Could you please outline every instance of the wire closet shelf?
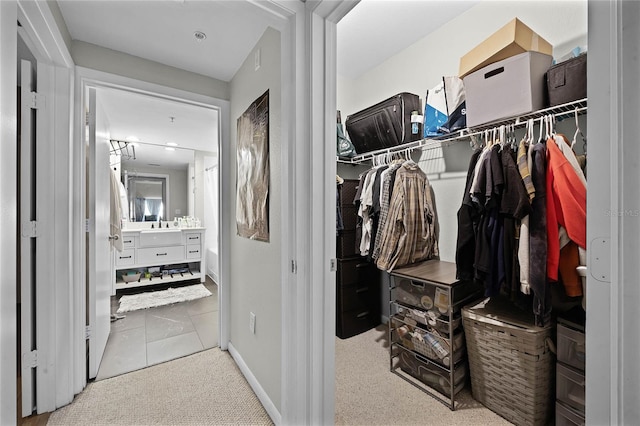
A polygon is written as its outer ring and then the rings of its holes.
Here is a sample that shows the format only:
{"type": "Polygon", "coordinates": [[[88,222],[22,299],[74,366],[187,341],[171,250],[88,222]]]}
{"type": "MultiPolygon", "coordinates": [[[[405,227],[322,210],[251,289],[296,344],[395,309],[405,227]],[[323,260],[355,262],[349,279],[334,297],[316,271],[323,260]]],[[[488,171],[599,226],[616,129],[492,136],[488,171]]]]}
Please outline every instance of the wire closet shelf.
{"type": "Polygon", "coordinates": [[[337,158],[337,162],[349,164],[357,164],[374,159],[374,157],[384,154],[390,154],[406,152],[410,152],[416,149],[426,150],[440,147],[462,141],[466,141],[477,136],[481,136],[486,130],[499,128],[501,126],[512,126],[515,128],[525,127],[529,119],[539,119],[549,116],[553,116],[558,122],[562,120],[586,113],[587,109],[587,98],[535,111],[530,113],[511,117],[500,120],[487,123],[471,128],[466,128],[451,134],[424,139],[357,155],[349,159],[341,158],[337,158]]]}

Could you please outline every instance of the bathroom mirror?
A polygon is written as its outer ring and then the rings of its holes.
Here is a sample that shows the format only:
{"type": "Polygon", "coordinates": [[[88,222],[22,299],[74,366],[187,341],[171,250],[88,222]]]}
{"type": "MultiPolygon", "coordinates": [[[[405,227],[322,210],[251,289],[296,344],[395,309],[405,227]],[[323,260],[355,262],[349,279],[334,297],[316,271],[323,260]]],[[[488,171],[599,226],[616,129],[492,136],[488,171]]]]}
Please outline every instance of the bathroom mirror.
{"type": "Polygon", "coordinates": [[[156,176],[141,174],[136,175],[128,175],[127,180],[128,204],[129,202],[131,220],[137,222],[167,220],[167,207],[168,203],[167,196],[168,176],[156,176]]]}
{"type": "Polygon", "coordinates": [[[191,178],[195,161],[195,150],[156,145],[137,143],[135,147],[135,158],[121,158],[122,179],[127,193],[129,209],[129,222],[156,222],[160,220],[165,221],[190,214],[190,202],[189,198],[191,178]]]}

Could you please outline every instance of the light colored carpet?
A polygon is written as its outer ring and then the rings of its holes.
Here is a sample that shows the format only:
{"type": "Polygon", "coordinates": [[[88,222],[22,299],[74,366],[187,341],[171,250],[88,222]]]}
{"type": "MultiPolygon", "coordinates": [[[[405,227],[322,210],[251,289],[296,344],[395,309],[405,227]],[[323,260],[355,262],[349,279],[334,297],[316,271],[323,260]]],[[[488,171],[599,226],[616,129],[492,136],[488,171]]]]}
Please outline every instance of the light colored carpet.
{"type": "MultiPolygon", "coordinates": [[[[265,425],[273,423],[228,353],[216,348],[193,355],[106,380],[91,383],[71,404],[52,413],[48,425],[265,425]]],[[[481,425],[486,426],[511,424],[473,399],[468,388],[457,394],[460,402],[455,412],[389,371],[388,334],[386,326],[379,327],[345,340],[336,338],[336,364],[335,425],[481,425]]]]}
{"type": "Polygon", "coordinates": [[[468,389],[462,390],[457,396],[456,411],[452,411],[446,406],[396,375],[389,371],[388,328],[382,325],[376,328],[348,339],[343,340],[336,338],[336,372],[335,419],[336,425],[462,425],[507,425],[511,424],[473,399],[468,389]]]}
{"type": "Polygon", "coordinates": [[[175,303],[193,300],[209,296],[213,294],[202,284],[194,285],[169,289],[122,296],[119,302],[119,307],[116,313],[122,313],[137,310],[167,305],[175,303]]]}
{"type": "Polygon", "coordinates": [[[113,378],[91,383],[75,399],[72,403],[52,413],[47,425],[269,425],[273,423],[228,353],[215,348],[186,357],[113,378]]]}

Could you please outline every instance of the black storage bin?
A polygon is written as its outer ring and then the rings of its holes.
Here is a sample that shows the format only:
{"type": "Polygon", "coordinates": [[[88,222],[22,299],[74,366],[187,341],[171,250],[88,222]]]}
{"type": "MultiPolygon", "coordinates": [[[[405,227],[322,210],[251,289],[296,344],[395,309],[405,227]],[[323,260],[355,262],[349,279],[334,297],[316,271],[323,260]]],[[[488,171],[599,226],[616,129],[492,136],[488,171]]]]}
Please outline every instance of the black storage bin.
{"type": "Polygon", "coordinates": [[[356,256],[361,254],[356,249],[356,231],[339,231],[337,236],[336,243],[336,253],[338,258],[346,258],[356,256]]]}
{"type": "Polygon", "coordinates": [[[357,190],[359,184],[359,180],[355,179],[345,179],[342,184],[338,185],[340,204],[344,206],[354,206],[354,201],[357,190]]]}
{"type": "Polygon", "coordinates": [[[582,99],[587,97],[587,54],[585,53],[576,57],[550,67],[546,74],[546,80],[548,96],[550,106],[560,105],[582,99]]]}

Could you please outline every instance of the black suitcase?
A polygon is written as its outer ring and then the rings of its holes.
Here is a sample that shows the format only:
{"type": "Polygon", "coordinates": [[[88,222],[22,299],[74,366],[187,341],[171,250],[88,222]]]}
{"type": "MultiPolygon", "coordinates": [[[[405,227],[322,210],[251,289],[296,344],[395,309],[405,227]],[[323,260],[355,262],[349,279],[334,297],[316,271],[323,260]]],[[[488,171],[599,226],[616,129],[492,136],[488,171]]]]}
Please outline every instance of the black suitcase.
{"type": "Polygon", "coordinates": [[[412,135],[411,126],[411,112],[417,110],[419,114],[421,110],[419,95],[403,92],[366,109],[348,116],[345,123],[349,137],[359,155],[363,153],[391,147],[422,138],[420,132],[412,135]]]}

